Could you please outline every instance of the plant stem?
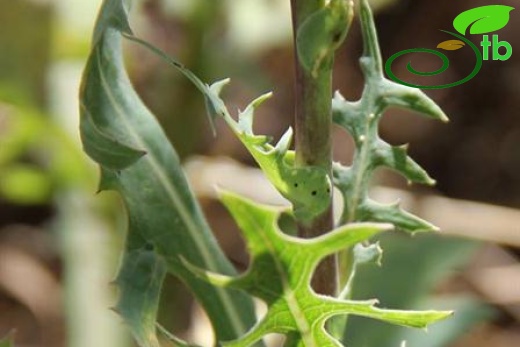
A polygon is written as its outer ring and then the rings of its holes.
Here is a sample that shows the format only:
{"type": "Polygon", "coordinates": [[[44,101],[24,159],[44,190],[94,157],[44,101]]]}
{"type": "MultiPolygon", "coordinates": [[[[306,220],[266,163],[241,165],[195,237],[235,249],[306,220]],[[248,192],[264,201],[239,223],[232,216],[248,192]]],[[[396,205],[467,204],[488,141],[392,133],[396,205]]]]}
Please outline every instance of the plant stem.
{"type": "MultiPolygon", "coordinates": [[[[320,70],[318,74],[314,76],[304,69],[298,58],[296,40],[298,29],[307,17],[324,6],[326,1],[320,0],[291,0],[294,41],[296,75],[295,88],[295,101],[296,164],[302,166],[316,166],[324,168],[327,172],[331,173],[332,156],[331,147],[331,125],[332,73],[332,68],[320,70]]],[[[313,280],[313,287],[316,292],[328,295],[335,295],[337,290],[336,279],[336,261],[335,257],[329,257],[319,267],[313,280]]],[[[299,224],[299,236],[306,238],[319,236],[333,229],[332,200],[328,209],[320,216],[307,225],[299,224]]]]}

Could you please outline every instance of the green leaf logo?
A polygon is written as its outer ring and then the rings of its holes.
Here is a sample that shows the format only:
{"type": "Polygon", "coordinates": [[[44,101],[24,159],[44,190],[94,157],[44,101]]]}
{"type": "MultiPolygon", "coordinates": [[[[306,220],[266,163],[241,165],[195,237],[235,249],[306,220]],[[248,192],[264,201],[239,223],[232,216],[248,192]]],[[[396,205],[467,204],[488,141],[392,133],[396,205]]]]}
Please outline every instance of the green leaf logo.
{"type": "Polygon", "coordinates": [[[509,21],[510,17],[509,13],[515,8],[503,5],[488,5],[475,8],[466,11],[458,15],[454,20],[453,25],[456,30],[463,35],[465,35],[468,28],[470,28],[470,34],[484,34],[496,31],[506,26],[509,21]]]}

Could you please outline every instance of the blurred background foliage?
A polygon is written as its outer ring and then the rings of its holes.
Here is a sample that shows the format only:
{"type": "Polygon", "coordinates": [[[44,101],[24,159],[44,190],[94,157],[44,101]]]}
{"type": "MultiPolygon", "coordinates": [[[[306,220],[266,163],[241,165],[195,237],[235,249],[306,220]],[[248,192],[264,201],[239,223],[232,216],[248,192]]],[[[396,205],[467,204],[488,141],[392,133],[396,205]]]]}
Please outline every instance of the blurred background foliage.
{"type": "MultiPolygon", "coordinates": [[[[0,339],[14,329],[16,346],[132,346],[117,315],[109,310],[115,294],[109,283],[116,270],[125,228],[125,217],[117,197],[108,193],[96,195],[97,170],[81,151],[78,136],[77,95],[82,68],[89,50],[90,35],[100,0],[0,0],[0,339]]],[[[389,112],[382,124],[381,135],[392,144],[411,143],[410,154],[438,180],[436,188],[410,187],[394,174],[383,170],[377,177],[378,185],[412,191],[415,203],[443,195],[461,212],[444,215],[433,223],[458,226],[443,231],[465,238],[431,235],[411,238],[398,234],[380,240],[386,252],[381,267],[365,264],[354,287],[354,296],[361,298],[379,297],[385,307],[413,308],[417,307],[458,308],[458,313],[452,320],[438,325],[427,334],[351,318],[349,329],[352,347],[398,346],[406,338],[409,347],[473,346],[518,346],[520,342],[520,270],[519,266],[520,145],[520,56],[516,54],[507,62],[487,61],[476,78],[456,88],[427,92],[451,116],[451,124],[441,125],[398,110],[389,112]],[[470,209],[452,199],[464,199],[502,206],[474,205],[470,209]],[[477,234],[469,222],[495,226],[477,234]]],[[[275,97],[259,110],[257,132],[279,137],[293,121],[293,60],[289,0],[140,0],[134,5],[133,22],[136,33],[170,53],[207,81],[233,77],[225,96],[232,110],[244,107],[249,100],[270,89],[275,97]]],[[[145,51],[127,43],[127,66],[136,89],[163,125],[175,148],[187,163],[188,174],[223,248],[239,269],[245,269],[248,259],[232,221],[212,193],[205,193],[202,187],[218,183],[230,189],[243,190],[265,202],[279,202],[253,168],[252,159],[222,124],[217,124],[219,137],[213,138],[205,118],[202,96],[182,76],[145,51]]],[[[465,9],[488,4],[480,0],[422,2],[410,0],[373,0],[384,58],[405,48],[433,47],[445,38],[438,29],[451,29],[451,20],[465,9]]],[[[211,337],[204,317],[184,287],[175,278],[167,278],[159,320],[165,327],[187,338],[208,345],[211,337]]],[[[359,98],[364,83],[357,62],[363,48],[359,30],[355,25],[336,60],[335,86],[349,99],[359,98]]],[[[453,56],[449,71],[432,79],[432,84],[446,83],[471,70],[466,55],[453,56]]],[[[501,38],[520,48],[520,16],[513,10],[510,23],[498,33],[501,38]]],[[[352,154],[352,141],[337,129],[335,135],[335,160],[348,163],[352,154]]],[[[417,66],[427,69],[438,63],[430,57],[416,56],[417,66]]],[[[445,206],[425,203],[432,215],[445,206]]],[[[502,0],[503,4],[515,6],[513,0],[502,0]]]]}

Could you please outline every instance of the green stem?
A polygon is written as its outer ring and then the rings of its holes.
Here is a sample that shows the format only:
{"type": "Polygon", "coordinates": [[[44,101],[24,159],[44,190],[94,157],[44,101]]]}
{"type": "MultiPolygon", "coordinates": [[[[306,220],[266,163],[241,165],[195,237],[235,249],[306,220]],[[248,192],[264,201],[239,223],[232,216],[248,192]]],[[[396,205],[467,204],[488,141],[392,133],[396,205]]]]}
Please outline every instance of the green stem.
{"type": "MultiPolygon", "coordinates": [[[[320,166],[330,173],[332,160],[331,151],[331,110],[332,88],[332,66],[328,69],[322,69],[314,76],[304,68],[298,58],[296,39],[299,27],[313,13],[325,6],[325,0],[291,0],[291,4],[293,24],[296,74],[295,89],[295,104],[296,164],[302,166],[320,166]]],[[[337,290],[336,279],[336,259],[330,256],[320,266],[313,280],[313,289],[322,294],[335,295],[337,290]]],[[[323,214],[307,224],[299,224],[299,236],[307,238],[321,235],[333,229],[332,200],[329,207],[323,214]]]]}

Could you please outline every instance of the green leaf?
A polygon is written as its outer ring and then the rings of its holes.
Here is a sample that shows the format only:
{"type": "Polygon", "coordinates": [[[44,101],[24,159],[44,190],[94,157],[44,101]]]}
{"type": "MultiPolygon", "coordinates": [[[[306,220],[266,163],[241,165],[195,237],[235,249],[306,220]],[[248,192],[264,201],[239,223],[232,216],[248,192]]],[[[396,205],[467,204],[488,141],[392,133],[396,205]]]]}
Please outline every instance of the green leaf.
{"type": "Polygon", "coordinates": [[[463,35],[465,35],[468,28],[470,28],[470,34],[484,34],[496,31],[506,26],[510,18],[510,12],[515,8],[510,6],[500,5],[489,5],[485,6],[477,7],[463,12],[456,17],[453,22],[453,25],[456,30],[463,35]]]}
{"type": "Polygon", "coordinates": [[[134,91],[124,68],[121,45],[122,33],[130,34],[127,16],[127,2],[119,0],[105,0],[101,9],[95,32],[92,49],[84,72],[81,90],[81,134],[85,150],[101,167],[100,189],[110,189],[118,191],[128,211],[129,227],[123,264],[117,281],[121,294],[117,310],[122,314],[141,346],[155,346],[157,341],[152,323],[155,318],[164,268],[182,280],[205,309],[219,339],[235,339],[255,323],[255,317],[252,302],[248,296],[234,291],[211,286],[194,276],[179,260],[179,254],[196,265],[232,275],[235,271],[218,246],[189,187],[176,154],[156,120],[134,91]]]}
{"type": "Polygon", "coordinates": [[[410,232],[437,230],[434,226],[400,209],[398,204],[383,205],[369,199],[368,194],[370,180],[374,171],[381,167],[389,168],[403,175],[408,181],[431,185],[435,182],[420,165],[407,155],[407,145],[399,146],[392,146],[380,138],[378,134],[379,123],[386,109],[393,106],[401,107],[417,111],[431,118],[446,121],[447,117],[437,105],[420,90],[395,83],[386,79],[383,74],[382,61],[372,14],[367,1],[363,0],[360,7],[362,31],[364,40],[364,52],[360,62],[366,81],[362,97],[359,101],[353,102],[347,101],[337,92],[332,103],[333,121],[352,135],[356,148],[353,163],[349,168],[338,164],[333,165],[333,180],[335,185],[342,193],[344,200],[344,207],[341,222],[371,221],[392,223],[399,229],[410,232]]]}
{"type": "Polygon", "coordinates": [[[147,153],[143,150],[134,148],[130,145],[124,145],[121,141],[97,128],[87,106],[81,103],[82,119],[80,126],[81,135],[84,151],[93,159],[97,162],[102,164],[107,168],[114,170],[121,170],[133,164],[144,155],[147,153]]]}
{"type": "Polygon", "coordinates": [[[250,253],[251,261],[249,269],[239,277],[227,276],[208,271],[185,262],[192,271],[209,282],[221,286],[241,289],[263,300],[268,305],[268,311],[260,322],[241,338],[232,341],[222,342],[223,347],[244,347],[249,346],[267,334],[276,333],[290,335],[290,346],[323,347],[341,345],[324,330],[326,321],[336,315],[355,315],[372,318],[389,323],[412,327],[423,328],[450,315],[450,311],[401,311],[376,308],[377,300],[353,301],[318,295],[310,287],[311,278],[319,262],[327,256],[353,246],[391,227],[386,224],[348,224],[315,239],[302,239],[284,234],[277,226],[281,211],[273,208],[259,205],[231,193],[223,193],[222,200],[233,216],[242,231],[250,253]]]}
{"type": "Polygon", "coordinates": [[[266,93],[251,102],[244,111],[239,112],[238,122],[233,119],[220,95],[222,88],[230,82],[228,78],[209,85],[203,82],[189,70],[156,47],[140,39],[130,35],[124,35],[129,39],[140,44],[150,50],[186,76],[204,96],[210,119],[217,116],[223,119],[251,154],[268,179],[279,192],[283,196],[292,203],[295,216],[299,221],[306,223],[312,220],[328,208],[332,189],[330,179],[326,171],[319,167],[308,166],[299,168],[294,165],[295,151],[289,150],[293,135],[292,128],[288,129],[275,146],[270,144],[270,137],[263,135],[255,135],[253,130],[254,116],[255,110],[265,101],[271,97],[272,93],[266,93]]]}
{"type": "Polygon", "coordinates": [[[157,299],[160,295],[162,285],[167,272],[167,266],[165,260],[154,252],[153,247],[142,240],[141,244],[137,245],[137,240],[131,239],[127,244],[121,267],[115,283],[116,283],[119,289],[119,300],[115,309],[118,313],[124,317],[127,324],[132,328],[134,336],[140,346],[161,347],[155,333],[156,327],[156,319],[159,302],[157,299]]]}
{"type": "MultiPolygon", "coordinates": [[[[390,107],[399,107],[416,111],[430,118],[447,122],[447,117],[437,105],[420,90],[401,85],[386,79],[383,73],[383,64],[373,16],[367,0],[360,0],[360,12],[364,51],[359,63],[366,81],[361,99],[355,102],[347,101],[338,91],[332,101],[332,114],[333,122],[344,129],[352,136],[356,148],[351,166],[347,167],[335,162],[333,166],[333,182],[342,194],[344,205],[339,224],[355,222],[375,222],[392,223],[396,228],[410,233],[437,230],[435,226],[401,209],[398,202],[388,205],[381,204],[369,198],[370,179],[377,169],[383,167],[391,169],[402,175],[410,182],[433,185],[435,182],[421,166],[407,155],[407,145],[392,146],[379,137],[379,124],[385,111],[390,107]]],[[[348,298],[360,264],[354,249],[350,248],[339,254],[338,258],[341,270],[339,280],[342,298],[348,298]]],[[[344,340],[349,336],[344,334],[348,322],[346,317],[331,321],[331,328],[334,335],[344,340]]]]}
{"type": "Polygon", "coordinates": [[[495,314],[494,309],[479,301],[468,297],[442,297],[432,300],[427,300],[423,306],[432,307],[449,307],[457,313],[448,321],[440,322],[428,329],[428,334],[420,331],[405,329],[400,329],[396,334],[399,338],[407,342],[407,346],[414,347],[441,347],[448,346],[467,333],[474,327],[492,319],[495,314]]]}
{"type": "Polygon", "coordinates": [[[253,134],[253,121],[255,109],[271,94],[266,94],[253,101],[244,111],[240,112],[238,124],[227,113],[224,119],[254,158],[268,179],[282,195],[292,203],[295,216],[300,221],[306,222],[312,220],[326,210],[330,203],[331,189],[331,183],[326,171],[319,167],[296,167],[294,164],[295,152],[289,149],[293,134],[290,127],[276,145],[272,146],[266,136],[253,134]]]}

